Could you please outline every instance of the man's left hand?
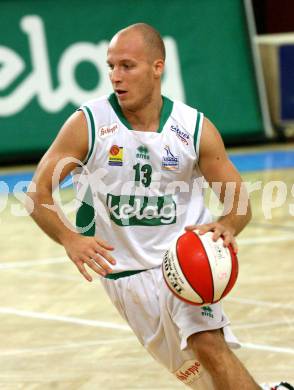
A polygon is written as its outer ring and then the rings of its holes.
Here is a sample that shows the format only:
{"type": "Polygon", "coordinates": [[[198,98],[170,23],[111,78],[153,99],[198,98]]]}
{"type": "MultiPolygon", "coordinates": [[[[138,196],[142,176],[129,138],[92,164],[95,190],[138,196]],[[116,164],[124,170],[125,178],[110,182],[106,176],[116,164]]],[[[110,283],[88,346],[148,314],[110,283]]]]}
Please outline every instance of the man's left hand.
{"type": "Polygon", "coordinates": [[[231,244],[235,253],[237,254],[238,250],[236,239],[235,239],[233,231],[226,227],[226,226],[219,222],[214,222],[210,223],[201,225],[194,225],[186,226],[185,229],[187,231],[197,230],[200,235],[204,234],[210,231],[213,232],[212,240],[216,241],[221,237],[224,241],[224,246],[227,247],[231,244]]]}

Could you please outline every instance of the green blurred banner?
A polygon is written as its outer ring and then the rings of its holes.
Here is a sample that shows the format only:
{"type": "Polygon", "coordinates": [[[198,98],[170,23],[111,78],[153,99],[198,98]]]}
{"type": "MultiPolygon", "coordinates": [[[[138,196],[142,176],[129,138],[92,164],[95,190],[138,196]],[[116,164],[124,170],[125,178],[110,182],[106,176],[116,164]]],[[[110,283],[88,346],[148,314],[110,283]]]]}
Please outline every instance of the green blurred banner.
{"type": "Polygon", "coordinates": [[[241,0],[110,0],[106,2],[98,0],[78,0],[6,1],[1,0],[0,5],[0,156],[11,154],[39,153],[48,147],[65,119],[84,101],[111,92],[111,88],[105,59],[108,42],[116,31],[132,23],[141,22],[149,23],[159,30],[164,38],[167,50],[167,66],[163,84],[163,93],[173,98],[182,100],[204,112],[217,126],[226,140],[241,141],[263,135],[263,127],[243,4],[241,0]]]}

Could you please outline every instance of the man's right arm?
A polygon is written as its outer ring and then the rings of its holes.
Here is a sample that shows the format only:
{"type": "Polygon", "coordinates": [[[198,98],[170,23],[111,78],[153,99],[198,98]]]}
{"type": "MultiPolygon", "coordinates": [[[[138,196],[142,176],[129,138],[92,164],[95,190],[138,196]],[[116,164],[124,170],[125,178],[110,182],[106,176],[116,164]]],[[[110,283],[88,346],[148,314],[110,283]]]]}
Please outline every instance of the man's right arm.
{"type": "Polygon", "coordinates": [[[46,234],[64,247],[69,257],[75,264],[79,270],[89,282],[92,278],[85,268],[85,263],[98,274],[103,275],[112,271],[108,263],[115,264],[115,261],[108,251],[113,249],[113,247],[101,239],[94,237],[86,237],[79,234],[73,227],[69,227],[70,223],[63,214],[56,204],[53,199],[53,194],[54,188],[52,184],[52,179],[57,165],[68,159],[73,162],[67,162],[62,169],[59,179],[59,183],[78,165],[76,161],[83,161],[87,155],[88,147],[88,133],[86,120],[84,114],[80,111],[75,113],[66,121],[55,140],[41,160],[33,178],[33,184],[29,187],[27,196],[33,201],[33,212],[30,208],[31,202],[28,202],[28,210],[35,221],[46,234]]]}

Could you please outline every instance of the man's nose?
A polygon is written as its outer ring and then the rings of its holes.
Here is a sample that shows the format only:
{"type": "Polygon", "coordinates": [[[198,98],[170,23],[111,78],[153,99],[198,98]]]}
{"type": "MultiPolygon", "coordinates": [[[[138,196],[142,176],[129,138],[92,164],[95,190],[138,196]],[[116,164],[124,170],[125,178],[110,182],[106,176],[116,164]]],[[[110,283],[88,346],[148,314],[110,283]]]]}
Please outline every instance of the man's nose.
{"type": "Polygon", "coordinates": [[[121,73],[118,67],[113,67],[113,68],[110,72],[110,79],[112,83],[116,83],[121,81],[121,73]]]}

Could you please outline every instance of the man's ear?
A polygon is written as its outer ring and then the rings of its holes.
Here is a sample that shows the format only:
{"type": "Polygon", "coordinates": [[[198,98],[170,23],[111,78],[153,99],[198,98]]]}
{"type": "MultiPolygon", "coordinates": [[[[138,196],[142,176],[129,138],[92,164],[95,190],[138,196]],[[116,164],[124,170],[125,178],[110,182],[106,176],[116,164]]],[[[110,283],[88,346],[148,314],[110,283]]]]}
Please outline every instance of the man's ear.
{"type": "Polygon", "coordinates": [[[153,61],[153,69],[155,77],[156,78],[160,78],[162,75],[164,71],[164,68],[165,64],[164,60],[160,59],[153,61]]]}

